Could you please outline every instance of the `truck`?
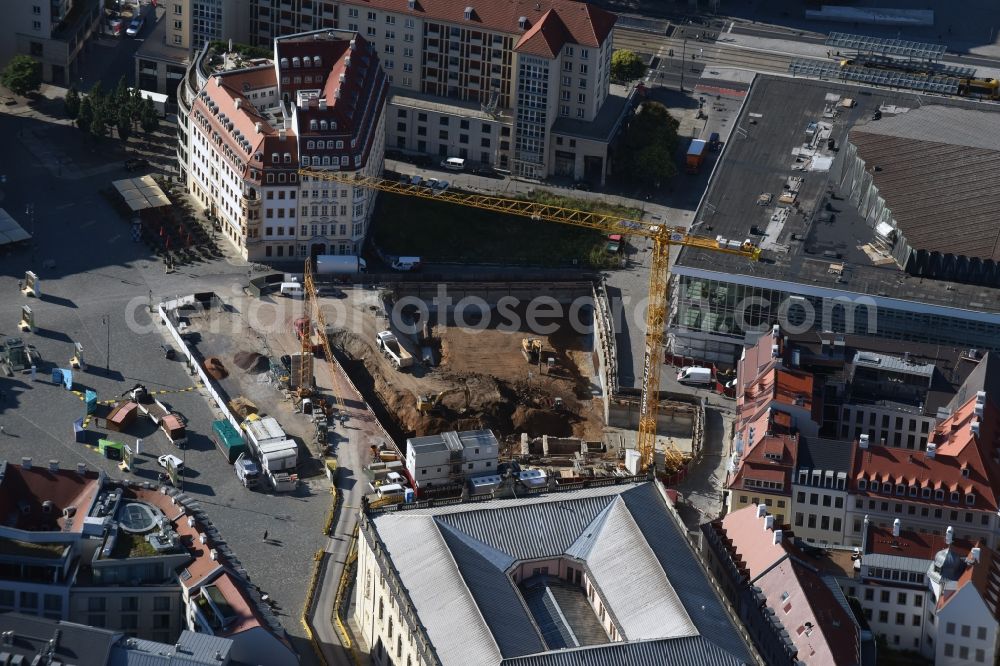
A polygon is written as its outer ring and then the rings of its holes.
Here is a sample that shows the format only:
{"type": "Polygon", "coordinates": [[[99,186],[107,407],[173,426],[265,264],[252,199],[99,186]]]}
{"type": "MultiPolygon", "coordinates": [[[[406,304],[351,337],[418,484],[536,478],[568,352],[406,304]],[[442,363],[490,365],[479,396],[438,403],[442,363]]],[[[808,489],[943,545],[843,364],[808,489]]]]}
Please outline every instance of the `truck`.
{"type": "Polygon", "coordinates": [[[382,331],[377,334],[377,346],[384,356],[392,361],[398,369],[403,369],[412,366],[413,362],[413,357],[399,342],[395,335],[390,331],[382,331]]]}
{"type": "Polygon", "coordinates": [[[245,488],[252,489],[258,485],[260,477],[260,470],[254,461],[244,452],[239,455],[234,464],[235,473],[245,488]]]}
{"type": "Polygon", "coordinates": [[[713,383],[712,369],[705,367],[684,366],[680,369],[676,378],[679,383],[697,385],[707,385],[713,383]]]}
{"type": "Polygon", "coordinates": [[[320,275],[352,275],[364,273],[367,267],[364,259],[356,256],[348,255],[318,255],[316,258],[316,272],[320,275]]]}
{"type": "Polygon", "coordinates": [[[707,144],[706,140],[700,139],[694,139],[691,143],[686,156],[686,172],[689,174],[698,174],[704,160],[707,144]]]}
{"type": "Polygon", "coordinates": [[[143,385],[138,384],[128,392],[133,401],[138,405],[139,412],[148,417],[157,427],[163,431],[169,441],[177,447],[182,447],[187,443],[186,428],[184,419],[180,414],[175,412],[166,404],[154,398],[143,385]]]}
{"type": "Polygon", "coordinates": [[[275,418],[270,417],[262,418],[249,418],[243,422],[242,426],[250,449],[266,472],[287,472],[297,467],[297,445],[295,441],[287,437],[275,418]]]}

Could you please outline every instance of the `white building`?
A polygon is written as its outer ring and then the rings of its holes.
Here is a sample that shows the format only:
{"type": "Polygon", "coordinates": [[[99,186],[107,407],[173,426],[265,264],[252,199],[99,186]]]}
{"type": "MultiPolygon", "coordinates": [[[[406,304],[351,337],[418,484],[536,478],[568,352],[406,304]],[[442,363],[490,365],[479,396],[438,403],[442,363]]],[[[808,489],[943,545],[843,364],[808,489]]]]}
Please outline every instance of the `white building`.
{"type": "Polygon", "coordinates": [[[178,151],[182,175],[190,192],[221,222],[222,230],[246,260],[298,260],[321,254],[356,254],[365,240],[376,192],[297,174],[300,166],[316,170],[358,172],[369,176],[381,173],[384,150],[384,109],[387,92],[386,77],[378,65],[378,57],[363,38],[342,32],[325,30],[275,39],[273,62],[248,68],[213,71],[213,53],[207,48],[193,65],[181,89],[197,81],[199,90],[181,90],[178,96],[182,116],[178,130],[187,147],[178,151]]]}
{"type": "Polygon", "coordinates": [[[368,511],[360,522],[354,613],[357,640],[369,647],[370,663],[379,666],[542,664],[763,664],[685,535],[686,531],[660,483],[641,483],[585,489],[423,509],[404,504],[390,512],[368,511]]]}
{"type": "Polygon", "coordinates": [[[406,467],[417,491],[434,487],[455,483],[462,484],[467,477],[496,472],[498,461],[498,441],[490,430],[459,432],[450,431],[434,435],[407,439],[406,467]]]}
{"type": "Polygon", "coordinates": [[[884,636],[890,648],[917,651],[937,665],[994,664],[997,654],[1000,590],[995,581],[1000,579],[1000,563],[995,552],[981,544],[957,539],[949,526],[944,536],[902,529],[902,522],[897,519],[891,529],[880,528],[870,521],[866,523],[865,540],[849,574],[837,580],[846,593],[858,599],[873,631],[884,636]]]}

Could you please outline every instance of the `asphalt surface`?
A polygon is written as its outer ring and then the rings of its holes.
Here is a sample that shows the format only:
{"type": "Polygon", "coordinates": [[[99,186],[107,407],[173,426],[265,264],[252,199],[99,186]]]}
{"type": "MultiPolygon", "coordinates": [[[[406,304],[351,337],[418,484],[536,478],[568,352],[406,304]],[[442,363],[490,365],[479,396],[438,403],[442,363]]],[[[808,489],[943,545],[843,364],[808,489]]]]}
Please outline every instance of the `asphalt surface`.
{"type": "MultiPolygon", "coordinates": [[[[100,457],[90,446],[74,443],[72,421],[83,416],[84,405],[76,395],[51,382],[51,367],[67,367],[76,341],[83,344],[87,370],[74,373],[75,389],[95,389],[100,399],[111,399],[138,382],[153,390],[168,391],[161,397],[188,419],[189,446],[180,452],[189,468],[184,477],[184,491],[197,497],[248,570],[252,580],[277,601],[283,625],[306,660],[314,658],[299,621],[314,553],[325,546],[322,526],[330,500],[326,478],[310,479],[297,493],[281,496],[245,490],[209,438],[212,420],[218,418],[205,397],[192,387],[192,378],[181,363],[165,359],[160,345],[167,340],[157,324],[150,324],[148,301],[201,291],[214,291],[224,296],[242,291],[248,272],[242,261],[227,259],[187,266],[169,275],[144,244],[131,242],[128,225],[97,191],[114,179],[126,177],[112,140],[96,147],[75,128],[38,119],[29,107],[0,107],[0,133],[9,139],[0,146],[0,165],[7,182],[0,186],[0,205],[36,235],[35,247],[11,251],[0,247],[0,337],[19,335],[37,348],[43,359],[34,382],[28,373],[0,378],[3,457],[18,463],[24,455],[43,463],[53,458],[68,468],[80,462],[120,477],[115,463],[100,457]],[[41,276],[41,299],[22,299],[16,286],[30,267],[41,276]],[[16,328],[22,303],[34,308],[38,331],[21,335],[16,328]],[[33,203],[34,217],[23,212],[33,203]],[[269,531],[269,543],[263,543],[263,531],[269,531]]],[[[132,477],[142,480],[156,480],[156,455],[178,452],[152,426],[142,422],[130,436],[117,435],[113,438],[134,446],[134,438],[142,437],[142,454],[132,477]]],[[[89,444],[96,444],[96,428],[89,444]]]]}

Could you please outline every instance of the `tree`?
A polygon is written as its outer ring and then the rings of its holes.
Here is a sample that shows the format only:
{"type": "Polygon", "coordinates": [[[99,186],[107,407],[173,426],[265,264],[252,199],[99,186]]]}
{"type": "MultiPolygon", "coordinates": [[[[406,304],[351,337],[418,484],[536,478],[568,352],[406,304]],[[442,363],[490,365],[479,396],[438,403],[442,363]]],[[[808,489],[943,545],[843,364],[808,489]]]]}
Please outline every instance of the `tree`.
{"type": "Polygon", "coordinates": [[[12,58],[0,76],[0,82],[13,93],[20,96],[24,96],[39,89],[42,82],[42,68],[39,62],[29,56],[19,55],[12,58]]]}
{"type": "Polygon", "coordinates": [[[144,99],[140,116],[140,123],[143,131],[149,134],[155,132],[159,126],[159,117],[152,99],[144,99]]]}
{"type": "Polygon", "coordinates": [[[90,131],[92,122],[94,117],[94,113],[93,104],[91,98],[88,96],[82,99],[80,103],[79,113],[76,119],[77,126],[82,130],[88,132],[90,131]]]}
{"type": "Polygon", "coordinates": [[[66,112],[70,119],[75,120],[79,115],[81,104],[81,99],[79,94],[74,87],[70,87],[65,96],[64,101],[66,112]]]}
{"type": "Polygon", "coordinates": [[[631,51],[625,50],[618,50],[613,53],[611,61],[611,78],[615,80],[624,81],[630,81],[642,78],[645,75],[647,67],[638,55],[631,51]]]}
{"type": "Polygon", "coordinates": [[[144,97],[142,97],[140,88],[137,86],[132,89],[131,98],[129,102],[129,106],[133,122],[135,123],[140,121],[144,97]]]}
{"type": "Polygon", "coordinates": [[[90,126],[90,132],[95,138],[99,139],[103,138],[107,135],[109,128],[109,122],[110,118],[104,105],[95,105],[93,117],[90,126]]]}
{"type": "Polygon", "coordinates": [[[116,117],[116,127],[119,138],[123,143],[127,144],[130,135],[132,131],[132,121],[130,109],[126,105],[118,108],[118,113],[116,117]]]}
{"type": "Polygon", "coordinates": [[[647,187],[658,187],[678,173],[674,157],[678,143],[677,131],[679,124],[661,103],[646,101],[632,117],[619,143],[616,154],[621,156],[620,161],[624,177],[647,187]]]}

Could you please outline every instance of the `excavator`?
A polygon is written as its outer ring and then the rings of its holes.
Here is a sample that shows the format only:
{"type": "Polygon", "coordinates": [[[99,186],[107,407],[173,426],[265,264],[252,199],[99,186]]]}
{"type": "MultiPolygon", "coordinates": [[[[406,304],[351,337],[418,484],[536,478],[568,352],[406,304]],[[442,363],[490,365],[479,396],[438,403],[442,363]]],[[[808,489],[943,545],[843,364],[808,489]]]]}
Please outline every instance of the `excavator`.
{"type": "Polygon", "coordinates": [[[452,393],[464,390],[465,396],[465,406],[462,413],[468,412],[471,402],[471,395],[468,386],[463,384],[462,386],[450,388],[435,394],[423,395],[417,397],[417,409],[420,414],[427,414],[441,411],[441,399],[452,393]]]}
{"type": "MultiPolygon", "coordinates": [[[[408,182],[404,183],[354,172],[344,172],[303,167],[297,171],[302,181],[329,181],[406,196],[443,201],[478,209],[516,215],[540,222],[553,222],[597,231],[605,235],[615,233],[646,238],[653,242],[650,257],[648,304],[646,313],[645,350],[637,446],[639,454],[638,468],[643,472],[653,471],[657,440],[657,415],[661,401],[660,386],[660,373],[664,360],[663,340],[667,321],[670,250],[671,246],[685,246],[701,250],[741,256],[751,261],[759,260],[762,250],[750,240],[715,238],[693,235],[685,228],[625,219],[609,214],[578,210],[534,201],[461,191],[455,188],[439,191],[408,182]]],[[[664,451],[664,471],[674,472],[684,464],[684,454],[666,444],[664,451]]],[[[306,276],[307,292],[311,291],[310,261],[306,260],[306,276]]]]}
{"type": "Polygon", "coordinates": [[[534,365],[538,364],[540,359],[542,348],[541,340],[537,338],[524,338],[521,342],[521,350],[527,362],[534,365]]]}

